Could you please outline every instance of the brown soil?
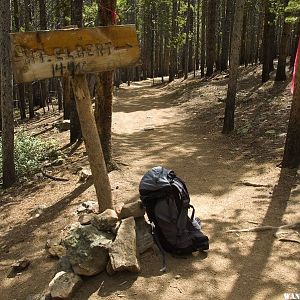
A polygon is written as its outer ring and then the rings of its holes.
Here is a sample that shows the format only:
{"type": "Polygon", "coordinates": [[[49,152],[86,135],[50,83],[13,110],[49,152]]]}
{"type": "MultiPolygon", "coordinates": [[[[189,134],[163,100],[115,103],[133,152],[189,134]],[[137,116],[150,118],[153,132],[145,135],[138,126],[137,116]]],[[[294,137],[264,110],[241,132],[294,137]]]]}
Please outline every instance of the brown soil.
{"type": "MultiPolygon", "coordinates": [[[[183,259],[167,256],[168,273],[159,273],[161,258],[158,252],[150,251],[140,257],[141,271],[138,275],[123,273],[110,277],[104,273],[85,280],[79,291],[74,295],[73,300],[94,299],[209,299],[284,299],[284,293],[300,293],[300,249],[297,243],[278,241],[274,236],[274,231],[239,233],[227,233],[228,229],[253,227],[252,221],[258,224],[277,226],[296,222],[300,220],[299,207],[300,194],[299,175],[295,170],[289,171],[278,168],[282,156],[291,98],[290,87],[287,83],[275,83],[271,81],[261,86],[259,76],[260,70],[251,67],[243,71],[243,77],[240,83],[237,103],[236,132],[228,137],[221,134],[227,80],[220,74],[208,80],[190,79],[186,81],[178,80],[171,84],[153,84],[150,80],[123,86],[115,92],[113,123],[113,145],[115,161],[119,163],[120,170],[109,173],[115,203],[132,201],[138,198],[138,185],[142,175],[151,167],[161,165],[175,170],[177,174],[185,180],[198,215],[202,219],[203,229],[210,239],[210,249],[206,256],[201,254],[183,259]]],[[[60,133],[51,127],[52,122],[62,117],[60,113],[50,112],[46,115],[22,125],[24,129],[43,138],[54,138],[59,142],[67,156],[65,165],[52,168],[52,175],[69,178],[69,182],[58,182],[44,178],[38,174],[28,182],[0,192],[0,213],[1,221],[0,251],[1,300],[24,299],[28,296],[40,293],[46,289],[55,272],[57,260],[47,257],[44,246],[47,239],[58,236],[65,227],[77,221],[76,207],[85,200],[95,200],[95,192],[90,183],[78,184],[78,169],[88,164],[83,144],[74,149],[67,147],[68,133],[60,133]],[[31,264],[27,270],[12,278],[7,277],[11,264],[23,257],[30,258],[31,264]],[[46,207],[40,216],[31,218],[33,209],[42,205],[46,207]]]]}

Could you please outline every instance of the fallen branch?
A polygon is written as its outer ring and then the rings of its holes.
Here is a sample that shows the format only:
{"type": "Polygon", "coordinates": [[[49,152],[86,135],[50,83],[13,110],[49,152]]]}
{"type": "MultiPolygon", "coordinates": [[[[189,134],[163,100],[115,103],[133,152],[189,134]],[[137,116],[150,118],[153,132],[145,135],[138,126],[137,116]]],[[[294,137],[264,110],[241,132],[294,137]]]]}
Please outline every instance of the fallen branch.
{"type": "Polygon", "coordinates": [[[300,228],[300,222],[295,223],[286,225],[278,226],[279,227],[273,226],[263,226],[255,227],[244,229],[235,229],[227,230],[226,232],[230,233],[237,232],[258,232],[270,230],[287,229],[296,229],[300,228]]]}
{"type": "Polygon", "coordinates": [[[257,187],[271,187],[271,185],[258,184],[249,182],[243,182],[245,181],[239,183],[246,186],[257,187]]]}
{"type": "Polygon", "coordinates": [[[43,170],[43,169],[42,167],[41,172],[43,176],[56,181],[61,181],[65,182],[70,180],[69,179],[58,177],[53,176],[47,173],[43,170]]]}

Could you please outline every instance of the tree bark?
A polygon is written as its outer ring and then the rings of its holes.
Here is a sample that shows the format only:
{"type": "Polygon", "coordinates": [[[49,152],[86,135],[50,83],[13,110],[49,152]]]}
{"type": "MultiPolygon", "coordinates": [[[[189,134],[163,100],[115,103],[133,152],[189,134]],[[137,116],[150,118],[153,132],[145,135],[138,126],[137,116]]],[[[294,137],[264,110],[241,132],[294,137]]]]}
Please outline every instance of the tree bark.
{"type": "Polygon", "coordinates": [[[201,76],[202,78],[205,74],[205,69],[206,51],[206,23],[207,5],[207,0],[202,0],[202,5],[201,28],[201,67],[200,65],[201,72],[201,76]]]}
{"type": "Polygon", "coordinates": [[[230,71],[228,86],[226,102],[224,121],[223,130],[223,134],[227,134],[233,131],[234,127],[235,97],[236,99],[237,82],[238,74],[239,60],[241,44],[241,37],[243,21],[243,15],[245,0],[237,0],[236,3],[234,21],[232,36],[231,45],[230,64],[230,68],[229,73],[230,71]]]}
{"type": "Polygon", "coordinates": [[[200,64],[200,1],[202,0],[197,0],[196,18],[197,22],[196,25],[196,38],[195,55],[195,70],[199,70],[200,64]]]}
{"type": "Polygon", "coordinates": [[[211,76],[213,73],[213,69],[215,60],[216,52],[216,25],[217,5],[217,0],[208,0],[208,10],[207,19],[206,40],[206,65],[207,67],[206,76],[211,76]]]}
{"type": "Polygon", "coordinates": [[[188,0],[187,15],[186,30],[185,35],[186,33],[185,48],[185,53],[184,57],[185,57],[184,63],[185,61],[184,70],[184,79],[186,79],[188,78],[189,66],[189,58],[190,44],[189,40],[191,15],[190,8],[191,0],[188,0]]]}
{"type": "Polygon", "coordinates": [[[76,75],[72,80],[73,89],[76,100],[76,105],[81,125],[84,140],[90,165],[95,187],[99,205],[99,211],[100,213],[109,208],[113,208],[111,188],[106,168],[101,145],[94,116],[92,110],[91,99],[87,82],[85,75],[76,75]]]}
{"type": "Polygon", "coordinates": [[[263,63],[262,80],[262,84],[270,79],[270,68],[271,54],[272,56],[271,49],[271,26],[273,21],[273,15],[270,11],[270,0],[266,0],[265,3],[265,10],[264,23],[263,44],[263,63]]]}
{"type": "MultiPolygon", "coordinates": [[[[78,140],[82,138],[82,134],[81,129],[78,113],[76,108],[75,99],[72,90],[68,92],[66,89],[65,94],[67,97],[69,92],[70,102],[70,143],[72,144],[76,142],[78,140]]],[[[71,25],[74,25],[80,28],[82,27],[83,19],[82,13],[83,9],[83,0],[72,0],[71,5],[71,25]]],[[[66,81],[66,86],[64,87],[68,88],[68,84],[66,81]]],[[[65,104],[68,105],[68,99],[66,98],[67,103],[65,104]]]]}
{"type": "Polygon", "coordinates": [[[229,47],[230,37],[230,31],[232,19],[233,1],[231,0],[227,0],[226,5],[226,12],[224,26],[222,38],[222,44],[221,57],[220,70],[222,71],[227,70],[228,66],[229,47]]]}
{"type": "MultiPolygon", "coordinates": [[[[289,122],[285,147],[283,158],[282,167],[291,168],[295,168],[299,167],[300,163],[300,60],[298,56],[298,60],[295,65],[296,70],[294,88],[294,93],[292,102],[289,122]]],[[[298,48],[298,53],[300,50],[300,41],[299,39],[298,48]]]]}
{"type": "Polygon", "coordinates": [[[172,16],[171,35],[171,47],[170,56],[169,75],[169,82],[172,82],[175,78],[176,69],[177,63],[177,44],[176,40],[177,30],[177,24],[176,20],[177,16],[177,0],[172,0],[172,16]]]}
{"type": "MultiPolygon", "coordinates": [[[[286,61],[290,34],[291,28],[291,24],[286,22],[285,18],[288,16],[285,12],[284,17],[283,26],[280,44],[279,48],[279,52],[278,63],[275,81],[282,81],[286,80],[286,61]]],[[[287,6],[288,2],[288,0],[285,1],[285,6],[287,6]]]]}
{"type": "Polygon", "coordinates": [[[16,179],[14,161],[14,131],[13,98],[12,75],[10,60],[10,52],[11,50],[9,33],[11,26],[11,11],[10,0],[2,0],[0,4],[0,53],[1,65],[0,63],[1,93],[2,121],[2,160],[3,182],[3,187],[10,187],[14,183],[16,179]]]}
{"type": "MultiPolygon", "coordinates": [[[[117,167],[113,160],[112,155],[111,127],[112,125],[112,98],[114,71],[108,71],[99,74],[99,79],[96,84],[95,111],[95,117],[99,135],[101,142],[104,157],[107,169],[110,171],[117,168],[117,167]]],[[[116,20],[115,21],[116,0],[100,0],[99,9],[99,20],[101,26],[105,26],[114,24],[116,20]]]]}

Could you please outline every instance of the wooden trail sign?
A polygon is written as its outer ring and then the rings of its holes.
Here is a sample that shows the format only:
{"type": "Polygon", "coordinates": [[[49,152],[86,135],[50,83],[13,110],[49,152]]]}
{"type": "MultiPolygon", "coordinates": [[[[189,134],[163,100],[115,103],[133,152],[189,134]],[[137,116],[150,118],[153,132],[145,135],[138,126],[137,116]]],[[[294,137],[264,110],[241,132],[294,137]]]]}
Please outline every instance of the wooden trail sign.
{"type": "Polygon", "coordinates": [[[119,67],[124,67],[136,64],[138,62],[140,53],[138,45],[136,31],[134,25],[127,25],[123,26],[113,26],[78,29],[16,33],[11,34],[12,54],[12,62],[16,83],[27,82],[62,76],[71,76],[73,89],[76,101],[76,105],[81,125],[82,132],[85,143],[99,205],[99,213],[108,208],[112,208],[111,188],[100,141],[93,112],[91,99],[85,74],[88,73],[97,73],[112,70],[119,67]]]}
{"type": "Polygon", "coordinates": [[[90,28],[73,29],[65,29],[53,31],[21,32],[11,34],[12,56],[12,61],[16,83],[29,82],[55,77],[84,74],[89,73],[95,73],[112,70],[120,67],[124,67],[136,64],[138,62],[140,53],[138,45],[136,30],[134,25],[126,25],[122,26],[110,26],[90,28]]]}

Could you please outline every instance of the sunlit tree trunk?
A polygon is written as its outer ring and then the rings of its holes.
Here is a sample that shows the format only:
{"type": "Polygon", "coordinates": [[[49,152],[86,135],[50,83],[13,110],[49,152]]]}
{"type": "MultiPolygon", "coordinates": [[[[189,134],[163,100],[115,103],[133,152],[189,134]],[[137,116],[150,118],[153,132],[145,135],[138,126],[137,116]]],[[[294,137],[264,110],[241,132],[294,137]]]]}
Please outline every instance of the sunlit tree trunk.
{"type": "Polygon", "coordinates": [[[241,37],[243,21],[243,15],[245,0],[237,0],[235,9],[234,22],[232,36],[230,58],[230,65],[229,69],[230,73],[229,78],[227,94],[225,112],[223,130],[223,134],[227,134],[233,131],[234,127],[234,123],[235,101],[236,95],[238,74],[239,60],[241,44],[241,37]]]}

